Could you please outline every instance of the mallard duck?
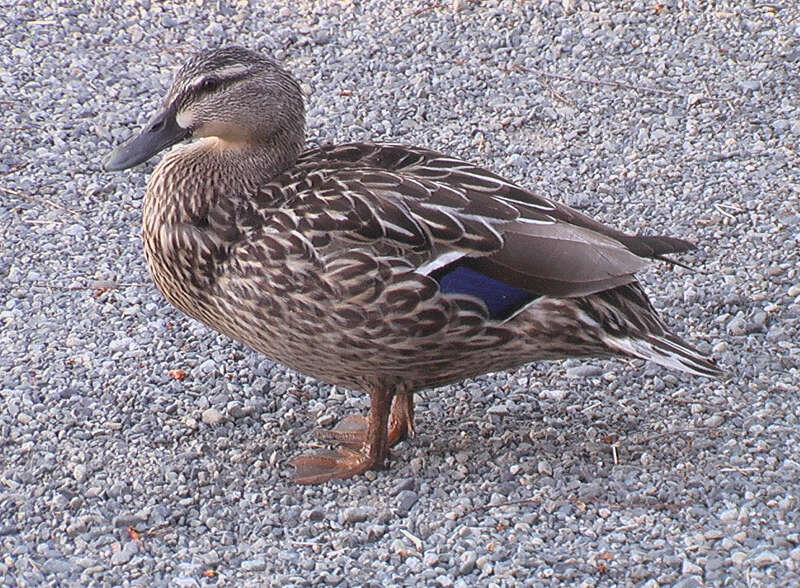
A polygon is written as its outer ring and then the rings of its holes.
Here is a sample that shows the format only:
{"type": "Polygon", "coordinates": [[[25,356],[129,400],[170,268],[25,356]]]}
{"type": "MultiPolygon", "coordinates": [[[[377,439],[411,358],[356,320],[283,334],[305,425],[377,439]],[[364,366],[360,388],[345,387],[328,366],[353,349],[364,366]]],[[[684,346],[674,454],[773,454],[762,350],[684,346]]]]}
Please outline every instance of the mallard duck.
{"type": "Polygon", "coordinates": [[[274,59],[240,47],[228,47],[195,54],[179,70],[159,112],[139,134],[115,150],[106,161],[107,170],[123,170],[137,165],[179,142],[195,141],[166,153],[150,177],[144,200],[142,233],[146,259],[156,286],[173,306],[216,330],[304,374],[369,394],[369,417],[347,417],[333,429],[317,434],[340,448],[300,456],[293,461],[297,482],[316,483],[385,467],[389,448],[414,432],[414,393],[492,371],[508,370],[536,360],[617,355],[638,357],[693,374],[713,377],[720,372],[714,362],[668,331],[634,276],[650,262],[694,247],[686,241],[671,237],[629,235],[598,222],[569,207],[536,194],[479,166],[426,149],[395,144],[351,143],[305,150],[305,110],[299,83],[274,59]]]}

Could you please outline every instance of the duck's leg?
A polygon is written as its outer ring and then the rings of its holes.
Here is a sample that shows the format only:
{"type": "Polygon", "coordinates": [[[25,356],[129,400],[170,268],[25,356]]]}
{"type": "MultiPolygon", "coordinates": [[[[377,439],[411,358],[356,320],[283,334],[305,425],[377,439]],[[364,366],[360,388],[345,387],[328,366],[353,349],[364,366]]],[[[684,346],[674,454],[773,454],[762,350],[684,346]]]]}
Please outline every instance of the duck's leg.
{"type": "MultiPolygon", "coordinates": [[[[325,442],[338,444],[352,448],[359,448],[366,442],[369,420],[361,415],[349,415],[343,419],[332,429],[317,429],[314,433],[316,438],[325,442]]],[[[414,405],[412,393],[401,393],[394,396],[389,417],[388,444],[391,448],[414,434],[414,405]]]]}
{"type": "Polygon", "coordinates": [[[413,393],[403,393],[401,394],[396,394],[393,400],[389,424],[389,445],[393,446],[414,435],[415,431],[414,424],[414,402],[413,393]]]}
{"type": "Polygon", "coordinates": [[[370,408],[366,431],[358,450],[345,447],[335,451],[322,451],[301,455],[290,462],[295,468],[294,481],[304,484],[322,483],[334,478],[348,478],[371,469],[383,469],[388,452],[388,425],[390,409],[394,393],[381,388],[370,391],[370,408]]]}

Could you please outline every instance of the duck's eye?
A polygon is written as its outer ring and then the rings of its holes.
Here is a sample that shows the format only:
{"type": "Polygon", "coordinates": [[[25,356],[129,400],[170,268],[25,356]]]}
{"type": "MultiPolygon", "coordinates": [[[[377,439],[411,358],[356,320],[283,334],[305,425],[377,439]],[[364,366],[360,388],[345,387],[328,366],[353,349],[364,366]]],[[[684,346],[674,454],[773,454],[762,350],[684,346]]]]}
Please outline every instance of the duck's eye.
{"type": "Polygon", "coordinates": [[[200,85],[200,89],[205,92],[209,92],[214,90],[218,88],[221,82],[220,79],[212,76],[213,77],[208,77],[203,80],[200,85]]]}

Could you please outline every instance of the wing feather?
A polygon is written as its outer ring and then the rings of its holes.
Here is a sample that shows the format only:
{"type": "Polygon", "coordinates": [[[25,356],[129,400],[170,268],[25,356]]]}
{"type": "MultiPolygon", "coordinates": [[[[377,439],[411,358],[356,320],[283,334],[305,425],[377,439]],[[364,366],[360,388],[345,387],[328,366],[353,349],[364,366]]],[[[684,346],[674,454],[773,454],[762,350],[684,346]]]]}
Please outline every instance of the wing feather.
{"type": "Polygon", "coordinates": [[[573,209],[533,193],[485,169],[432,151],[389,144],[353,144],[307,151],[298,162],[297,177],[311,179],[297,188],[297,199],[318,198],[311,207],[338,212],[336,217],[320,215],[311,227],[319,231],[340,231],[342,239],[415,252],[417,267],[442,269],[438,259],[454,259],[453,263],[469,263],[470,267],[491,277],[539,295],[567,297],[583,296],[634,281],[634,274],[647,266],[647,258],[661,259],[664,255],[692,249],[691,243],[671,237],[629,235],[597,221],[573,209]],[[341,214],[350,220],[342,223],[341,214]]]}

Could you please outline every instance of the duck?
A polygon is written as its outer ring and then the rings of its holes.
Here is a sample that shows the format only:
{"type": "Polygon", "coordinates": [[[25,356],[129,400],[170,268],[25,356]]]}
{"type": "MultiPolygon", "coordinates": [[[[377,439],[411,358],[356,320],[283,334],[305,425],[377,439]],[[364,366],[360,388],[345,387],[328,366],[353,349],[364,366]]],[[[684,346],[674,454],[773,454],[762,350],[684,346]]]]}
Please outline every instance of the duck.
{"type": "Polygon", "coordinates": [[[297,79],[271,56],[235,45],[200,51],[180,66],[159,110],[138,134],[112,151],[104,163],[108,172],[129,169],[176,145],[162,157],[149,178],[142,208],[142,238],[145,258],[156,287],[174,307],[211,328],[305,375],[368,395],[368,416],[352,415],[315,435],[329,446],[293,458],[294,480],[304,485],[346,478],[387,467],[390,449],[414,434],[414,394],[487,373],[514,369],[534,361],[616,356],[640,358],[697,376],[719,377],[719,366],[669,330],[635,276],[654,260],[676,263],[670,256],[694,249],[690,242],[671,236],[632,235],[602,223],[562,203],[540,195],[478,165],[425,148],[389,143],[356,142],[307,148],[305,104],[297,79]]]}

